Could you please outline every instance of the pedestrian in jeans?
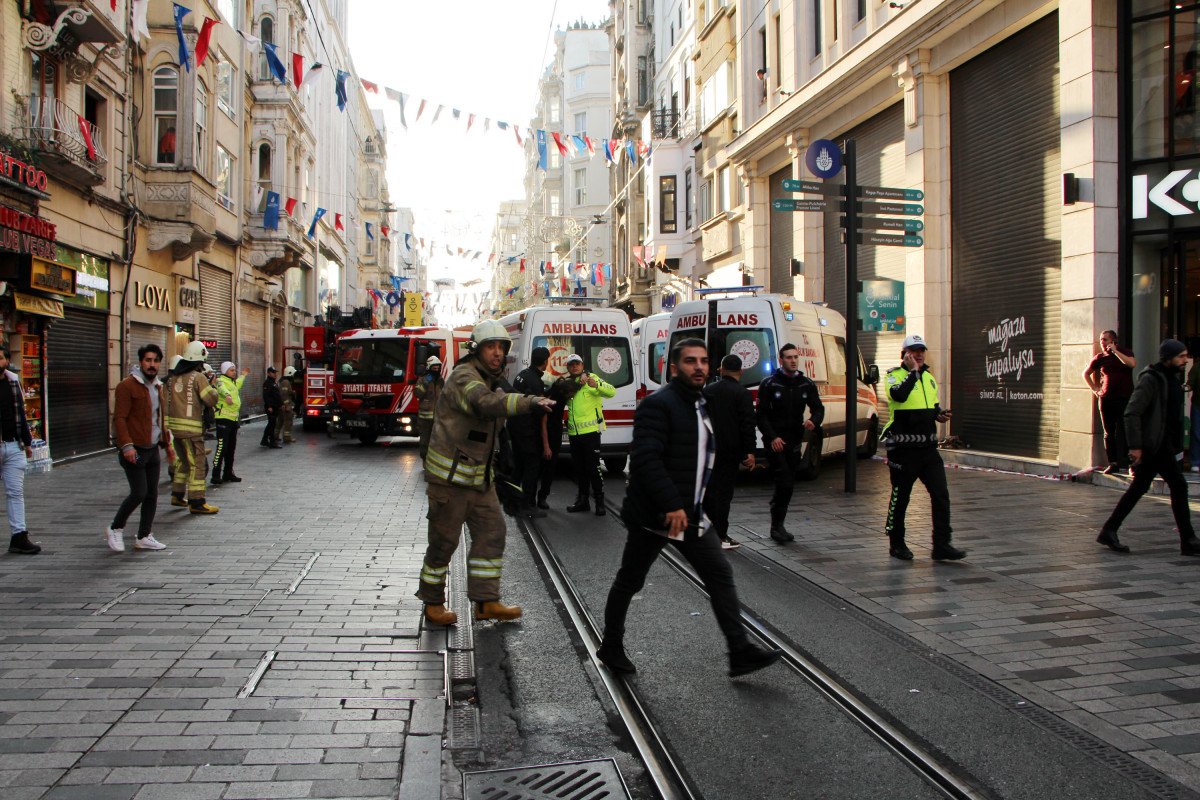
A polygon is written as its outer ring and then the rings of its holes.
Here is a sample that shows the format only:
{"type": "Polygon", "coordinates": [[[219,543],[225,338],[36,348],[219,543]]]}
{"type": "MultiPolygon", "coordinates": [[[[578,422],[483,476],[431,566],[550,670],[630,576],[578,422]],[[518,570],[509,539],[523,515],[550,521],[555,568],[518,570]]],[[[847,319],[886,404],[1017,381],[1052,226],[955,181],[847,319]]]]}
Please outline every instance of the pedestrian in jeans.
{"type": "Polygon", "coordinates": [[[262,393],[267,420],[260,445],[264,447],[282,448],[282,444],[278,442],[275,431],[279,412],[282,405],[282,396],[276,379],[277,371],[273,366],[267,368],[267,375],[262,387],[262,393]]]}
{"type": "Polygon", "coordinates": [[[1103,473],[1112,474],[1127,469],[1129,465],[1123,418],[1126,406],[1133,391],[1133,370],[1136,366],[1136,359],[1132,350],[1117,343],[1117,333],[1112,330],[1104,330],[1100,338],[1100,352],[1095,355],[1083,372],[1083,378],[1097,399],[1104,435],[1104,443],[1108,464],[1103,473]]]}
{"type": "Polygon", "coordinates": [[[217,377],[214,385],[218,392],[215,420],[217,437],[216,451],[214,456],[210,484],[217,485],[228,482],[240,482],[243,480],[233,472],[233,467],[237,442],[237,433],[240,426],[241,389],[249,372],[248,368],[243,368],[239,377],[236,366],[233,362],[227,361],[221,364],[221,374],[217,377]]]}
{"type": "Polygon", "coordinates": [[[157,374],[164,354],[156,344],[148,344],[138,349],[138,362],[115,390],[114,425],[119,453],[118,460],[124,471],[130,487],[129,495],[124,499],[106,532],[106,538],[109,549],[116,552],[124,552],[123,530],[130,515],[140,506],[139,530],[133,546],[138,550],[162,550],[166,547],[153,536],[152,529],[156,511],[161,460],[160,451],[164,450],[174,459],[170,443],[170,434],[165,425],[165,389],[157,374]]]}
{"type": "Polygon", "coordinates": [[[1132,466],[1133,479],[1100,532],[1097,542],[1118,553],[1130,553],[1130,548],[1119,541],[1118,528],[1148,489],[1156,475],[1161,475],[1170,491],[1171,508],[1179,531],[1181,555],[1200,556],[1200,539],[1196,538],[1190,517],[1187,484],[1182,475],[1179,458],[1184,446],[1184,405],[1183,372],[1188,356],[1186,346],[1178,340],[1166,339],[1159,346],[1159,361],[1143,370],[1126,408],[1124,420],[1132,466]]]}
{"type": "Polygon", "coordinates": [[[628,487],[620,514],[628,534],[620,566],[609,593],[604,612],[604,635],[596,657],[613,672],[630,674],[637,671],[624,649],[625,622],[632,599],[643,588],[650,568],[667,544],[674,546],[700,576],[729,649],[729,676],[743,675],[770,665],[782,655],[778,649],[763,649],[750,642],[740,616],[740,608],[732,570],[725,557],[717,535],[703,509],[705,493],[712,480],[717,445],[702,392],[709,367],[706,344],[700,339],[684,339],[671,348],[670,359],[672,377],[666,386],[643,400],[635,414],[628,487]]]}
{"type": "Polygon", "coordinates": [[[8,369],[11,359],[11,352],[6,348],[0,348],[0,370],[6,380],[0,382],[4,387],[0,394],[0,437],[3,441],[0,450],[0,478],[5,484],[6,506],[11,536],[9,552],[14,554],[33,555],[41,552],[41,546],[30,541],[25,519],[24,484],[26,462],[32,455],[32,438],[25,414],[24,393],[17,374],[8,369]]]}
{"type": "Polygon", "coordinates": [[[731,354],[724,357],[720,366],[720,380],[707,385],[703,390],[716,439],[716,458],[711,479],[705,494],[704,510],[712,521],[724,549],[735,549],[742,546],[728,536],[729,515],[739,465],[752,470],[755,464],[756,431],[754,402],[748,390],[741,385],[742,359],[736,355],[731,354]]]}

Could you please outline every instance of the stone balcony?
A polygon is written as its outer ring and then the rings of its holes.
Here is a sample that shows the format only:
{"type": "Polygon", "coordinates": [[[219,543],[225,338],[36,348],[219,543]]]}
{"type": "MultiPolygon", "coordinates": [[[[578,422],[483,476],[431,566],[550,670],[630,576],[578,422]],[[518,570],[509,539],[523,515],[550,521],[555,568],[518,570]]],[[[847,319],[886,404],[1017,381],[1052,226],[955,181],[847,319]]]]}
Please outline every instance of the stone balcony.
{"type": "Polygon", "coordinates": [[[215,196],[211,187],[191,170],[152,170],[147,173],[141,192],[140,205],[148,218],[149,237],[147,246],[152,252],[171,248],[173,260],[186,260],[196,253],[209,251],[217,237],[212,233],[216,228],[215,196]]]}
{"type": "Polygon", "coordinates": [[[263,213],[252,213],[247,215],[243,240],[249,263],[259,271],[270,276],[280,276],[292,267],[301,267],[304,257],[308,255],[310,264],[313,260],[314,245],[306,235],[306,229],[302,222],[281,212],[277,231],[263,226],[263,213]]]}

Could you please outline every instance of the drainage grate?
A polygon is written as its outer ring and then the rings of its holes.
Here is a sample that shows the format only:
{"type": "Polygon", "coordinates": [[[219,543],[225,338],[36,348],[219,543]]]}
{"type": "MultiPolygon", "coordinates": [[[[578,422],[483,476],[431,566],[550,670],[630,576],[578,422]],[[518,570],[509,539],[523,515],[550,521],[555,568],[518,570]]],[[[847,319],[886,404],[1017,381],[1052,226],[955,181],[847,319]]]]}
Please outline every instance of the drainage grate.
{"type": "Polygon", "coordinates": [[[629,792],[614,761],[610,759],[594,760],[468,773],[463,774],[463,800],[550,800],[600,800],[606,798],[630,800],[629,792]]]}
{"type": "Polygon", "coordinates": [[[481,723],[478,705],[463,702],[454,704],[450,710],[449,717],[447,748],[453,750],[478,750],[481,746],[481,723]]]}

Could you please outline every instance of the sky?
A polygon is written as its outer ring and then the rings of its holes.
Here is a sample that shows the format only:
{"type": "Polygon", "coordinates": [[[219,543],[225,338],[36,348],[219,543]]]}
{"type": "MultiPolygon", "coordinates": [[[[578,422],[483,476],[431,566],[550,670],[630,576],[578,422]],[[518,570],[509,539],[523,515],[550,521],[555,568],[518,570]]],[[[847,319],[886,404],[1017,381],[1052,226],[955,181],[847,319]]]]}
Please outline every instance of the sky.
{"type": "MultiPolygon", "coordinates": [[[[522,139],[534,110],[539,79],[553,55],[552,31],[580,19],[595,23],[608,18],[608,0],[459,0],[450,3],[422,0],[350,0],[347,42],[359,77],[381,86],[381,95],[367,95],[372,106],[385,110],[387,129],[388,185],[393,206],[414,208],[417,235],[459,248],[487,251],[496,209],[502,200],[523,198],[524,151],[511,132],[497,130],[495,120],[521,124],[522,139]],[[405,107],[408,130],[401,127],[398,106],[383,96],[385,86],[410,96],[405,107]],[[420,98],[430,101],[419,123],[414,121],[420,98]],[[438,103],[446,106],[435,125],[430,122],[438,103]],[[470,132],[466,132],[467,116],[473,113],[477,118],[470,132]],[[484,117],[492,118],[491,131],[483,132],[484,117]],[[450,115],[453,107],[463,112],[457,121],[450,115]]],[[[481,262],[467,262],[438,248],[430,262],[430,277],[452,276],[461,283],[478,278],[484,282],[468,289],[478,293],[489,280],[481,262]]],[[[475,321],[473,313],[443,313],[438,316],[442,323],[460,324],[475,321]]]]}

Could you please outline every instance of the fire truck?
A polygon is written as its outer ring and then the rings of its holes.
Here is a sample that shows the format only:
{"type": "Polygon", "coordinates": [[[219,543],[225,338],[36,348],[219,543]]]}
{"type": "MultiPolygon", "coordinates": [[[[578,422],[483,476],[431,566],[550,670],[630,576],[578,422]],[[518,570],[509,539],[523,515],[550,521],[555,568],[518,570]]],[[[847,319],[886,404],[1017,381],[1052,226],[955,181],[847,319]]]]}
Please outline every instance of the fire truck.
{"type": "Polygon", "coordinates": [[[470,332],[434,327],[408,327],[395,329],[368,329],[348,331],[337,337],[332,374],[333,405],[328,428],[329,436],[347,435],[365,444],[372,444],[381,436],[417,436],[418,399],[414,392],[415,383],[425,372],[425,363],[430,356],[438,356],[442,363],[442,375],[447,376],[469,337],[470,332]]]}
{"type": "Polygon", "coordinates": [[[345,332],[363,327],[371,319],[371,308],[364,307],[345,312],[335,306],[330,308],[326,319],[318,317],[318,324],[303,328],[303,345],[284,347],[284,366],[295,366],[301,380],[294,385],[298,396],[297,411],[305,431],[324,430],[330,419],[334,402],[333,385],[333,360],[337,336],[345,332]]]}

